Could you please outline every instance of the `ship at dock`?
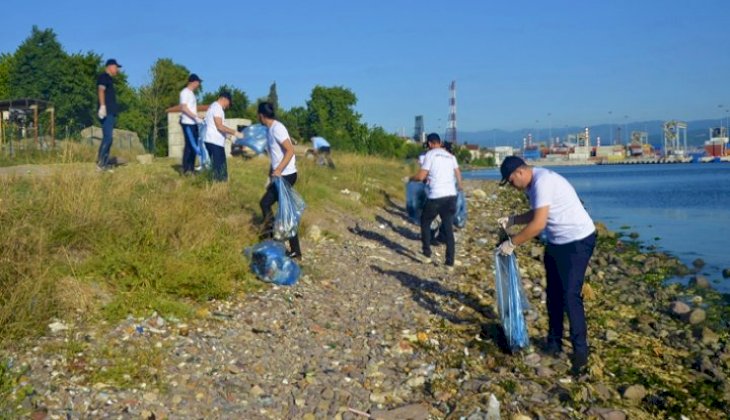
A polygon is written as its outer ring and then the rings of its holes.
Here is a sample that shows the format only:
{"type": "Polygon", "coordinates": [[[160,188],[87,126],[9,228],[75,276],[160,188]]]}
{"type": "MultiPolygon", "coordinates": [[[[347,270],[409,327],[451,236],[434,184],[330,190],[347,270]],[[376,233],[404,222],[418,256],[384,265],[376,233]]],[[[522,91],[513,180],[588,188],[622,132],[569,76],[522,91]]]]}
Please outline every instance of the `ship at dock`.
{"type": "Polygon", "coordinates": [[[730,150],[728,150],[728,127],[715,127],[710,129],[710,138],[704,144],[704,149],[706,157],[711,158],[714,160],[725,160],[730,154],[730,150]]]}

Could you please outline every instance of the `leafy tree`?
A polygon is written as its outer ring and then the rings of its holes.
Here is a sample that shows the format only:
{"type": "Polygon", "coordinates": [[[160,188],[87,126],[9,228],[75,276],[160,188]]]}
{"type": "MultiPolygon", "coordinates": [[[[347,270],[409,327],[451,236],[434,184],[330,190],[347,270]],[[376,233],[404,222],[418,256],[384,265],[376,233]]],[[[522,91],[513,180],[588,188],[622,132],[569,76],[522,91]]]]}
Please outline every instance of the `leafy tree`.
{"type": "Polygon", "coordinates": [[[97,99],[96,80],[101,64],[101,57],[93,52],[85,54],[74,54],[66,57],[64,66],[60,75],[58,95],[52,98],[56,113],[56,124],[60,127],[67,126],[73,133],[96,122],[96,105],[97,99]]]}
{"type": "Polygon", "coordinates": [[[166,140],[167,134],[166,109],[178,104],[180,90],[184,87],[189,71],[184,66],[174,63],[170,58],[157,59],[150,71],[151,79],[150,84],[140,87],[141,105],[148,114],[150,121],[150,132],[152,147],[157,155],[167,155],[167,142],[158,139],[166,140]]]}
{"type": "Polygon", "coordinates": [[[367,129],[360,122],[361,116],[353,110],[357,100],[354,93],[345,87],[328,87],[316,86],[311,93],[311,97],[307,104],[308,119],[307,124],[307,132],[303,133],[307,138],[317,134],[327,138],[335,149],[349,150],[366,152],[366,144],[368,140],[367,129]]]}
{"type": "Polygon", "coordinates": [[[66,55],[57,39],[52,29],[41,30],[33,26],[31,34],[18,48],[14,55],[14,64],[10,74],[10,93],[12,97],[17,98],[27,97],[45,100],[50,100],[55,97],[59,96],[59,83],[66,59],[66,55]]]}
{"type": "Polygon", "coordinates": [[[208,105],[217,100],[218,96],[221,91],[227,91],[231,93],[232,101],[232,105],[226,112],[226,118],[247,118],[255,121],[256,117],[255,110],[252,115],[249,100],[245,92],[237,88],[224,84],[213,92],[206,93],[203,97],[202,103],[208,105]]]}
{"type": "Polygon", "coordinates": [[[287,111],[279,111],[278,118],[287,128],[291,137],[294,139],[298,139],[306,141],[310,138],[305,136],[304,133],[308,131],[307,124],[307,116],[308,116],[306,108],[302,107],[294,107],[287,111]]]}
{"type": "Polygon", "coordinates": [[[267,99],[267,101],[273,105],[274,109],[278,112],[279,108],[278,96],[276,84],[275,82],[270,85],[269,93],[267,99]]]}
{"type": "Polygon", "coordinates": [[[0,55],[0,99],[10,99],[11,96],[10,91],[10,75],[14,65],[14,55],[4,53],[0,55]]]}

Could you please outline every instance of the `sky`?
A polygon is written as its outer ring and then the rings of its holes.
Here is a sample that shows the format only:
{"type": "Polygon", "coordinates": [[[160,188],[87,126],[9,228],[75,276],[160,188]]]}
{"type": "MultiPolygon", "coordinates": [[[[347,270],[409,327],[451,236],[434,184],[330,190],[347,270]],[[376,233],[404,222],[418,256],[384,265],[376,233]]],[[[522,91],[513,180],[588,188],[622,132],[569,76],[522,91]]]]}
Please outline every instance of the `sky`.
{"type": "Polygon", "coordinates": [[[244,91],[253,100],[267,95],[271,83],[276,82],[281,107],[305,106],[314,86],[343,86],[353,91],[359,100],[355,108],[365,123],[412,136],[416,114],[424,117],[426,131],[445,132],[449,110],[449,83],[457,81],[457,128],[461,131],[561,127],[665,119],[689,120],[727,117],[730,112],[730,1],[623,0],[479,1],[449,0],[332,1],[326,0],[259,2],[227,1],[56,1],[16,1],[2,8],[0,31],[0,53],[11,53],[29,36],[33,25],[54,30],[68,54],[91,51],[119,61],[133,87],[150,82],[150,68],[158,58],[169,58],[201,76],[206,92],[228,83],[244,91]]]}

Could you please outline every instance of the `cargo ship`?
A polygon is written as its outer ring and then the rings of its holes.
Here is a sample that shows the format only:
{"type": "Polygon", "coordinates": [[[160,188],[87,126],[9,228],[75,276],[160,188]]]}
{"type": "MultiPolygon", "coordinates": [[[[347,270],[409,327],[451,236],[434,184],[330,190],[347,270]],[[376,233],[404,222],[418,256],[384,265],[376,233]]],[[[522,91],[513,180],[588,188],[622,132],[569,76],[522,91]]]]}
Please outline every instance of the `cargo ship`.
{"type": "Polygon", "coordinates": [[[730,155],[728,148],[728,138],[727,127],[715,127],[710,129],[710,139],[705,142],[704,146],[706,155],[710,157],[724,157],[730,155]]]}

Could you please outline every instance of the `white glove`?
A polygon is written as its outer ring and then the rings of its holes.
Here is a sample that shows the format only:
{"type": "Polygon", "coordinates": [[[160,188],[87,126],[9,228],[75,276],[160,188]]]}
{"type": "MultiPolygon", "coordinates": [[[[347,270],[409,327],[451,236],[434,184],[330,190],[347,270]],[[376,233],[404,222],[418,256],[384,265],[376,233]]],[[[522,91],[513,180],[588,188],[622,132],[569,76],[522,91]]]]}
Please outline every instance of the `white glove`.
{"type": "Polygon", "coordinates": [[[203,124],[204,122],[204,120],[202,118],[198,117],[196,117],[195,122],[196,120],[196,124],[203,124]]]}
{"type": "Polygon", "coordinates": [[[242,139],[244,136],[245,135],[241,132],[237,131],[235,135],[235,138],[238,139],[242,139]]]}
{"type": "Polygon", "coordinates": [[[106,107],[105,105],[100,106],[100,107],[98,111],[98,115],[99,119],[103,119],[107,116],[107,112],[106,107]]]}
{"type": "Polygon", "coordinates": [[[502,217],[498,219],[497,218],[497,223],[505,230],[514,225],[514,216],[508,216],[506,217],[502,217]]]}
{"type": "Polygon", "coordinates": [[[515,247],[516,246],[512,243],[511,238],[508,238],[508,239],[501,243],[498,248],[499,252],[503,255],[512,255],[514,251],[515,247]]]}

